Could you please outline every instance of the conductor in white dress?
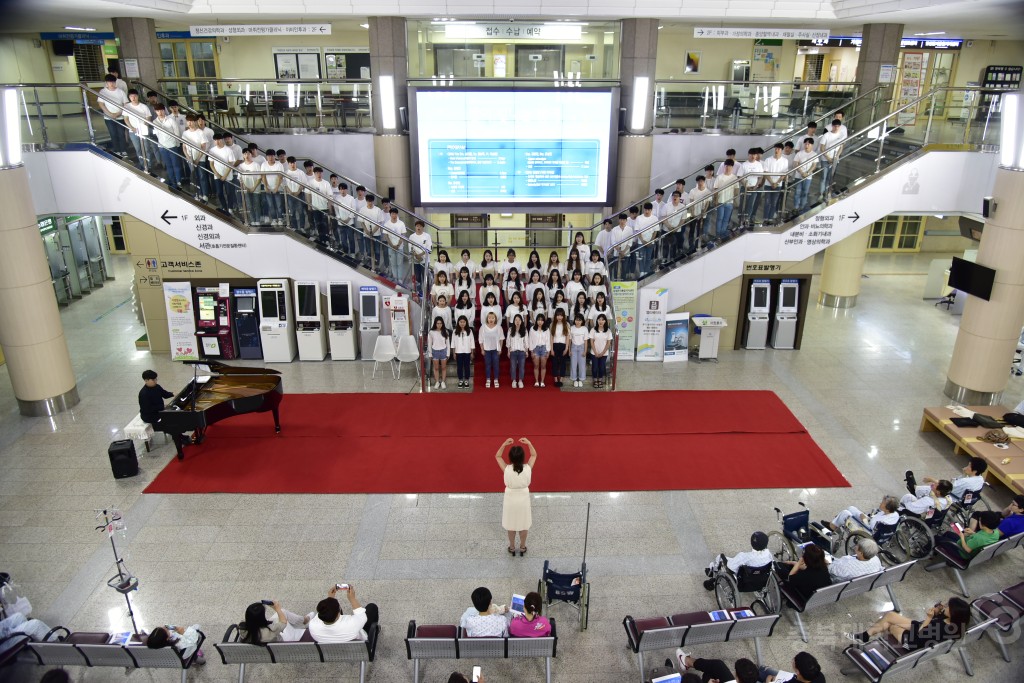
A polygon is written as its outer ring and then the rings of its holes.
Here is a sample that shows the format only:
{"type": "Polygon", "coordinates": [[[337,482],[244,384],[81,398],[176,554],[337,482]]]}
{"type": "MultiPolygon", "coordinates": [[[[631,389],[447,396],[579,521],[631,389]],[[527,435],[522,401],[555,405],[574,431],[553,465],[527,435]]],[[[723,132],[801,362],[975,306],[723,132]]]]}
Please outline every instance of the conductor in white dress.
{"type": "Polygon", "coordinates": [[[531,504],[529,487],[532,476],[532,470],[537,458],[536,448],[526,437],[519,439],[519,445],[512,445],[516,442],[511,438],[506,439],[498,450],[495,456],[499,467],[502,471],[505,485],[502,516],[502,526],[507,531],[509,544],[507,551],[515,557],[516,551],[516,535],[518,531],[520,544],[518,551],[521,557],[527,552],[526,539],[532,523],[531,504]],[[529,448],[530,458],[528,462],[524,462],[525,456],[523,445],[529,448]],[[503,452],[509,445],[509,464],[504,461],[503,452]]]}

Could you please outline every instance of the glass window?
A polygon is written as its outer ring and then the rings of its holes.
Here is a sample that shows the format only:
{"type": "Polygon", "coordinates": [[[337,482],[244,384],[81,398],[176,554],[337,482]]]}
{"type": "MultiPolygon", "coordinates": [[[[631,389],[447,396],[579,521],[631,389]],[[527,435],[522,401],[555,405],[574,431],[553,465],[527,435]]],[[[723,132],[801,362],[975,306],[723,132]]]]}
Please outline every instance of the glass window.
{"type": "Polygon", "coordinates": [[[212,60],[214,51],[213,42],[206,42],[196,41],[191,43],[191,50],[193,59],[212,60]]]}
{"type": "Polygon", "coordinates": [[[167,43],[160,43],[159,46],[161,58],[165,60],[173,60],[174,56],[173,48],[171,44],[167,43]]]}

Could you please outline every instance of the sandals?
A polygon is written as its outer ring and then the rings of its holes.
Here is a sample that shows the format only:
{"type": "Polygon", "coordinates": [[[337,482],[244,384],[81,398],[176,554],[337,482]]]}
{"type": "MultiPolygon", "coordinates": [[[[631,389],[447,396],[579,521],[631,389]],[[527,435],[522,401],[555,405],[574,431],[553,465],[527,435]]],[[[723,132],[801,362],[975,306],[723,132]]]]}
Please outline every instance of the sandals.
{"type": "Polygon", "coordinates": [[[521,546],[520,549],[520,557],[525,556],[525,555],[527,551],[527,547],[525,546],[521,546]]]}
{"type": "Polygon", "coordinates": [[[513,547],[509,546],[507,549],[509,553],[510,554],[514,557],[516,555],[516,551],[513,547]]]}

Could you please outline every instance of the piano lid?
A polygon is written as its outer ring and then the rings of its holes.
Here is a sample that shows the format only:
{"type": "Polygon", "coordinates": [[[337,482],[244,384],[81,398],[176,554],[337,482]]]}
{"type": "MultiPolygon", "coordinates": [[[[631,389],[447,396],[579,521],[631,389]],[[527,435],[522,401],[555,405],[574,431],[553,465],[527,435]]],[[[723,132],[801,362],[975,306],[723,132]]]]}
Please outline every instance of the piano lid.
{"type": "Polygon", "coordinates": [[[239,367],[227,365],[227,364],[216,360],[207,359],[203,360],[184,360],[183,364],[194,365],[208,366],[211,373],[222,375],[251,375],[255,376],[264,375],[281,375],[280,371],[267,368],[239,367]]]}

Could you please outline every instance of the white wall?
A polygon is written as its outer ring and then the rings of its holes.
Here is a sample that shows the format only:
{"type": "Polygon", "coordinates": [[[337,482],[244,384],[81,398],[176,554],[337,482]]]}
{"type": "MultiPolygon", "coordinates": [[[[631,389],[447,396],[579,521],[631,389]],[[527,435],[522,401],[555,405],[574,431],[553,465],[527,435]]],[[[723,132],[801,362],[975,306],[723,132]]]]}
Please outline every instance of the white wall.
{"type": "Polygon", "coordinates": [[[777,136],[754,135],[664,134],[655,136],[652,156],[651,173],[651,191],[658,187],[662,187],[681,177],[687,177],[687,189],[693,187],[692,176],[713,160],[724,160],[726,149],[733,148],[737,150],[737,163],[747,159],[747,149],[757,146],[768,149],[784,138],[777,136]]]}

